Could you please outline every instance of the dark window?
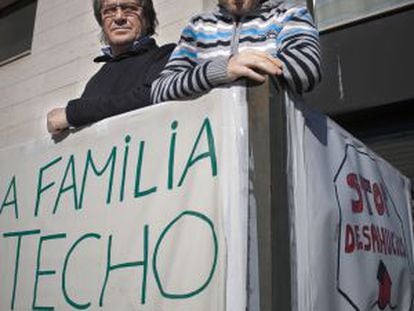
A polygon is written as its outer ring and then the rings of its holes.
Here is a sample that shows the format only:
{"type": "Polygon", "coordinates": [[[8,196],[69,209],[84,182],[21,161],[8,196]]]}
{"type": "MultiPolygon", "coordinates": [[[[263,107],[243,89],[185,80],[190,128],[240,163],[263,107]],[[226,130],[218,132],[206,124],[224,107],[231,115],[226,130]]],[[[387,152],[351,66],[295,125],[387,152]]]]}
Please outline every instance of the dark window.
{"type": "Polygon", "coordinates": [[[326,29],[369,17],[381,13],[394,10],[414,3],[414,0],[313,0],[316,6],[316,18],[318,23],[319,29],[326,29]]]}
{"type": "Polygon", "coordinates": [[[0,0],[0,65],[8,62],[21,56],[28,54],[31,49],[35,16],[36,12],[37,0],[0,0]]]}

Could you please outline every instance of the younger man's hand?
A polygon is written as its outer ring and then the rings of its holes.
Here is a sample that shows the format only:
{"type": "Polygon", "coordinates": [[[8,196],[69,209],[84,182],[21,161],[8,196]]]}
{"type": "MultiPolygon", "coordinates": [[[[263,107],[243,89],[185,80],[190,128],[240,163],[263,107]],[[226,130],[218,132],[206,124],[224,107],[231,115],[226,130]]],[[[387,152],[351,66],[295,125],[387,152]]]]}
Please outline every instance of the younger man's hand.
{"type": "Polygon", "coordinates": [[[281,61],[264,52],[252,50],[247,50],[233,56],[229,60],[227,70],[228,75],[232,82],[242,77],[243,77],[259,82],[264,82],[266,78],[266,75],[282,75],[283,71],[283,65],[281,61]]]}

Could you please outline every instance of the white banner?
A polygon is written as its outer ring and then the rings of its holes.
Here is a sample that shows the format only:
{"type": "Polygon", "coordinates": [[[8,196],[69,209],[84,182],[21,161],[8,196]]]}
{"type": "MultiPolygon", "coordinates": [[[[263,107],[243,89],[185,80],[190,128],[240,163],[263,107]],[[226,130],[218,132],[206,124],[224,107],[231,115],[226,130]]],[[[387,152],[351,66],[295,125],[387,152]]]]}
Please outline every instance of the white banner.
{"type": "Polygon", "coordinates": [[[0,151],[0,310],[147,310],[151,311],[244,310],[246,302],[247,180],[247,163],[246,108],[243,88],[229,90],[217,90],[199,100],[165,104],[101,122],[71,135],[57,145],[46,138],[19,146],[3,147],[0,151]]]}
{"type": "Polygon", "coordinates": [[[375,310],[409,310],[412,302],[411,282],[413,278],[413,242],[410,200],[410,182],[394,168],[325,116],[313,110],[295,98],[293,102],[286,94],[289,137],[289,166],[291,211],[294,235],[293,239],[294,301],[294,310],[308,311],[375,310]]]}

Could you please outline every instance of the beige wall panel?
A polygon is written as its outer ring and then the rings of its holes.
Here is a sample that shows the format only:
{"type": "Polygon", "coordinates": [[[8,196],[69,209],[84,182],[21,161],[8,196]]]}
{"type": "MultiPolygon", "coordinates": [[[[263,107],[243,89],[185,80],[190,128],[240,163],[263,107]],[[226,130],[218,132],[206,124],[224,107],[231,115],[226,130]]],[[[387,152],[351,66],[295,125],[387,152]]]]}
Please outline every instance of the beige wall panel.
{"type": "Polygon", "coordinates": [[[37,97],[44,93],[48,93],[54,90],[73,83],[85,79],[86,77],[90,77],[90,73],[96,71],[97,65],[91,61],[92,55],[77,59],[67,64],[58,67],[50,71],[32,78],[17,83],[2,90],[1,108],[16,104],[19,104],[32,98],[37,97]]]}
{"type": "Polygon", "coordinates": [[[46,114],[51,108],[65,105],[67,100],[73,97],[73,94],[80,94],[82,91],[87,80],[83,80],[70,85],[68,85],[52,92],[43,94],[41,96],[33,98],[24,104],[28,105],[14,105],[0,110],[0,118],[5,126],[0,126],[0,142],[3,147],[16,144],[29,143],[34,140],[39,138],[50,139],[50,135],[46,132],[46,114]],[[30,105],[30,113],[28,113],[27,106],[30,105]]]}
{"type": "Polygon", "coordinates": [[[180,20],[180,21],[173,23],[170,24],[159,29],[158,34],[156,37],[158,44],[174,43],[178,42],[182,30],[186,25],[188,21],[184,20],[180,20]]]}
{"type": "Polygon", "coordinates": [[[80,36],[75,40],[70,41],[64,44],[56,46],[48,50],[43,51],[39,53],[35,53],[14,62],[0,69],[0,92],[4,89],[23,81],[43,74],[56,68],[69,63],[80,57],[80,55],[98,55],[99,51],[99,44],[97,41],[97,33],[89,33],[80,36]]]}
{"type": "Polygon", "coordinates": [[[203,6],[204,10],[209,10],[213,9],[216,5],[217,4],[217,0],[203,0],[203,6]]]}
{"type": "Polygon", "coordinates": [[[192,15],[202,12],[203,6],[202,1],[186,0],[182,0],[174,1],[168,0],[170,1],[165,1],[159,4],[156,1],[156,8],[161,28],[162,27],[167,26],[172,23],[176,23],[176,22],[181,20],[188,21],[192,15]]]}
{"type": "Polygon", "coordinates": [[[0,125],[0,132],[8,128],[17,127],[30,122],[36,119],[40,120],[45,119],[45,116],[48,110],[59,105],[64,106],[68,98],[72,97],[75,93],[81,92],[85,82],[81,82],[77,82],[67,85],[48,93],[44,93],[36,97],[31,98],[24,102],[6,107],[0,110],[0,117],[3,121],[0,125]]]}
{"type": "MultiPolygon", "coordinates": [[[[90,18],[91,6],[90,1],[84,0],[68,0],[63,2],[58,6],[53,7],[40,13],[38,9],[38,15],[37,13],[38,20],[36,24],[35,34],[38,34],[47,31],[52,28],[56,27],[64,23],[68,23],[75,18],[86,14],[88,18],[90,18]],[[70,14],[67,13],[70,12],[70,14]]],[[[49,4],[53,1],[48,1],[49,4]]]]}
{"type": "MultiPolygon", "coordinates": [[[[33,40],[32,51],[34,53],[38,53],[42,51],[48,50],[55,46],[66,43],[70,41],[75,40],[81,35],[90,33],[95,32],[97,35],[99,32],[99,27],[93,18],[92,14],[86,13],[79,16],[74,17],[68,21],[59,24],[42,32],[38,33],[35,32],[33,40]]],[[[38,23],[40,19],[36,20],[36,24],[38,23]]]]}
{"type": "MultiPolygon", "coordinates": [[[[61,6],[65,3],[72,0],[58,0],[48,1],[40,0],[39,2],[38,0],[38,5],[37,14],[40,15],[47,11],[54,9],[57,7],[61,6]]],[[[85,2],[87,2],[86,0],[85,2]]]]}
{"type": "Polygon", "coordinates": [[[11,146],[23,144],[29,144],[35,140],[40,139],[46,139],[49,137],[45,129],[46,126],[44,117],[41,119],[34,119],[29,122],[20,125],[15,127],[8,127],[7,129],[1,130],[0,135],[0,140],[2,147],[6,148],[7,146],[11,146]]]}

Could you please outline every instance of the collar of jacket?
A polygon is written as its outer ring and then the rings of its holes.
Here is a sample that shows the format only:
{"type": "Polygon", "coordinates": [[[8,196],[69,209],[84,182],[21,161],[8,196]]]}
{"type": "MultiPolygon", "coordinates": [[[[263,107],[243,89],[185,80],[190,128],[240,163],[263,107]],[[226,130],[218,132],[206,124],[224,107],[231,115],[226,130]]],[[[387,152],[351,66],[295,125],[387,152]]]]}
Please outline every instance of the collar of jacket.
{"type": "Polygon", "coordinates": [[[93,62],[113,62],[121,60],[129,57],[135,55],[141,54],[149,50],[154,47],[156,43],[154,39],[150,37],[141,37],[133,43],[130,50],[117,56],[113,56],[110,47],[105,47],[101,50],[103,54],[95,58],[93,62]]]}
{"type": "MultiPolygon", "coordinates": [[[[272,8],[279,7],[283,2],[284,1],[270,0],[259,0],[259,3],[257,7],[243,16],[239,16],[242,18],[249,17],[255,17],[260,16],[263,12],[270,8],[272,8]]],[[[234,15],[229,12],[228,12],[226,8],[218,4],[213,14],[217,14],[226,18],[232,21],[236,18],[234,15]]]]}

